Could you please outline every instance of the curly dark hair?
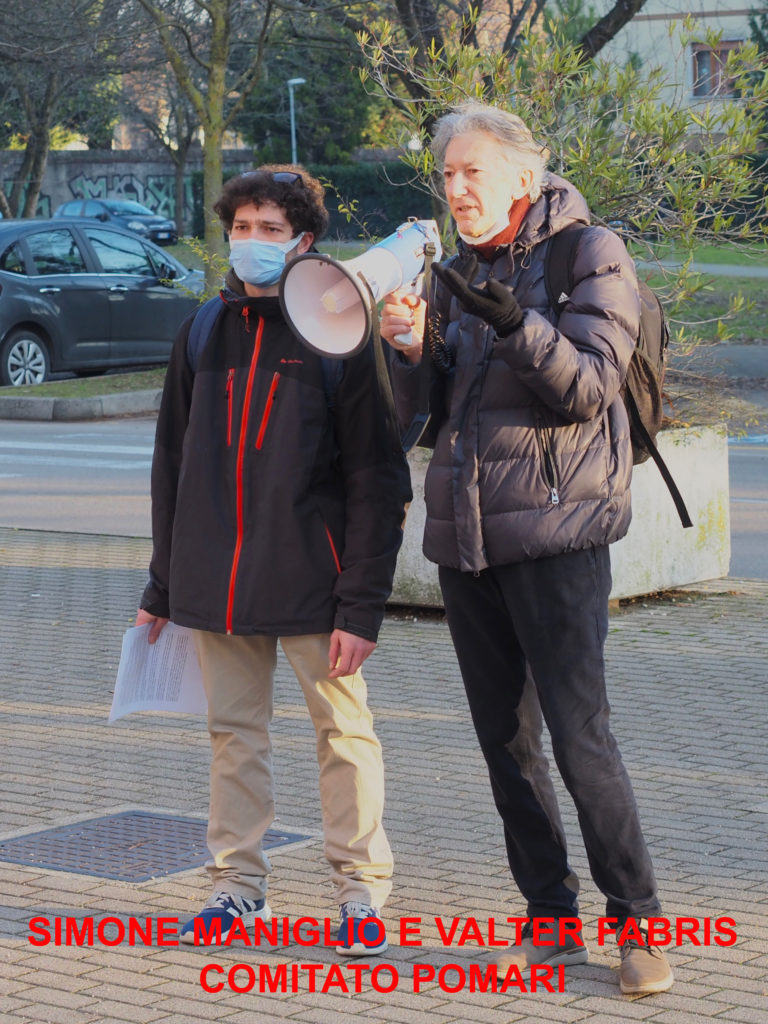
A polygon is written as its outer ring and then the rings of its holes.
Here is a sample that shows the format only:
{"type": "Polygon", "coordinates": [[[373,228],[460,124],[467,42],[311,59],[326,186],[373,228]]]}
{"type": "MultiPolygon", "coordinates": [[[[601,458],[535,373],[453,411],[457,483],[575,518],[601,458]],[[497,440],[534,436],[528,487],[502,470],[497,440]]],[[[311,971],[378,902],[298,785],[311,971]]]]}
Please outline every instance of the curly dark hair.
{"type": "Polygon", "coordinates": [[[227,231],[231,230],[237,209],[250,203],[259,206],[266,202],[272,202],[283,210],[295,234],[302,232],[311,232],[316,240],[323,236],[328,227],[329,215],[324,204],[324,187],[300,165],[290,164],[266,164],[230,179],[225,183],[220,197],[214,205],[214,209],[227,231]],[[273,174],[297,174],[301,180],[287,181],[274,180],[273,174]]]}

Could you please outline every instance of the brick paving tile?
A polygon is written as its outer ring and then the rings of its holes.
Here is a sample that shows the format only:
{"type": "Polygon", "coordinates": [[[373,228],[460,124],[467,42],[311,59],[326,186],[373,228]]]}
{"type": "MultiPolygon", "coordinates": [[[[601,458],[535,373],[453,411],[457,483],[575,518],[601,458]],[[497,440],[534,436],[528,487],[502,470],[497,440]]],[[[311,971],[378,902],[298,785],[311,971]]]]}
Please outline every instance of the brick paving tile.
{"type": "Polygon", "coordinates": [[[466,1022],[476,1022],[476,1024],[513,1024],[518,1021],[530,1020],[526,1014],[517,1012],[508,1004],[504,1009],[498,1009],[492,1006],[464,1002],[461,1006],[461,1019],[466,1022]]]}
{"type": "Polygon", "coordinates": [[[766,1000],[764,999],[762,1005],[758,1007],[749,1008],[745,1007],[734,1007],[728,1010],[727,1015],[723,1015],[722,1019],[727,1020],[732,1024],[765,1024],[766,1016],[766,1000]]]}
{"type": "Polygon", "coordinates": [[[41,1003],[69,1009],[75,1013],[88,1013],[93,1001],[93,995],[87,992],[75,992],[69,991],[62,987],[43,983],[44,984],[36,984],[36,1001],[41,1003]]]}
{"type": "Polygon", "coordinates": [[[448,1017],[454,1019],[464,1019],[464,1011],[457,1006],[444,1006],[428,1010],[421,1008],[405,1008],[388,1003],[384,1006],[379,1008],[379,1015],[393,1024],[439,1024],[448,1017]]]}
{"type": "MultiPolygon", "coordinates": [[[[210,1024],[212,1018],[208,1009],[202,1004],[196,1013],[192,1015],[187,1013],[180,1014],[172,1013],[162,1018],[162,1024],[210,1024]]],[[[236,1020],[237,1014],[221,1013],[217,1010],[216,1021],[225,1021],[229,1024],[236,1020]]],[[[268,1017],[261,1015],[258,1019],[260,1024],[268,1021],[268,1017]]],[[[249,1024],[254,1024],[255,1020],[254,1015],[250,1014],[248,1018],[249,1024]]]]}
{"type": "Polygon", "coordinates": [[[18,961],[20,967],[25,970],[48,970],[54,973],[66,973],[74,977],[87,977],[88,973],[100,965],[94,958],[105,952],[94,947],[88,948],[57,947],[50,953],[35,952],[29,946],[24,946],[24,957],[18,961]]]}
{"type": "Polygon", "coordinates": [[[583,1013],[589,1011],[591,1021],[594,1014],[604,1014],[606,1020],[652,1020],[655,1024],[656,1016],[663,1007],[667,993],[656,995],[651,999],[647,998],[632,999],[621,995],[617,984],[614,997],[605,998],[592,996],[581,999],[570,1005],[573,1009],[583,1013]]]}
{"type": "Polygon", "coordinates": [[[124,1024],[153,1024],[157,1021],[164,1021],[165,1014],[154,1007],[139,1006],[123,1001],[114,1001],[95,997],[87,1010],[96,1020],[112,1020],[124,1022],[124,1024]]]}
{"type": "MultiPolygon", "coordinates": [[[[31,1020],[36,1024],[92,1024],[93,1018],[90,1008],[86,1010],[54,1005],[38,1000],[31,1009],[33,1013],[31,1020]]],[[[23,1013],[28,1009],[25,1007],[17,1007],[17,1013],[23,1013]]]]}
{"type": "Polygon", "coordinates": [[[22,979],[28,984],[33,978],[35,986],[53,988],[57,990],[75,993],[83,992],[93,987],[94,983],[92,973],[84,975],[72,975],[65,973],[66,967],[62,965],[61,970],[56,972],[36,969],[22,979]]]}
{"type": "MultiPolygon", "coordinates": [[[[194,998],[195,993],[189,991],[186,998],[174,997],[166,1001],[160,1000],[153,1005],[152,1009],[162,1015],[172,1013],[188,1013],[191,1017],[200,1013],[203,1008],[207,1008],[209,1014],[218,1018],[226,1017],[229,1012],[234,1012],[243,1005],[243,1000],[250,1000],[247,995],[234,995],[228,992],[223,992],[219,995],[200,993],[198,998],[194,998]]],[[[253,1000],[254,1005],[263,1001],[264,996],[257,995],[253,1000]]],[[[164,1020],[164,1015],[159,1018],[164,1020]]]]}
{"type": "Polygon", "coordinates": [[[133,963],[133,969],[126,969],[120,970],[116,969],[111,961],[99,967],[88,974],[88,981],[100,984],[111,984],[128,988],[140,988],[149,987],[155,983],[149,975],[142,974],[136,969],[137,965],[133,963]]]}
{"type": "Polygon", "coordinates": [[[6,1014],[20,1011],[32,1005],[31,998],[25,998],[23,994],[17,997],[9,995],[0,995],[0,1014],[2,1014],[4,1020],[6,1014]]]}
{"type": "MultiPolygon", "coordinates": [[[[312,1010],[314,1006],[308,1004],[298,996],[293,996],[289,1002],[278,1002],[270,995],[265,995],[252,1000],[247,1003],[241,1003],[241,1008],[234,1011],[226,1017],[227,1024],[253,1024],[256,1019],[260,1021],[279,1021],[296,1019],[299,1014],[312,1010]]],[[[354,1019],[354,1014],[350,1013],[341,1016],[337,1013],[336,1020],[354,1019]]],[[[306,999],[314,998],[306,995],[306,999]]],[[[374,1015],[374,1019],[378,1019],[378,1015],[374,1015]]],[[[366,1024],[369,1018],[365,1017],[366,1024]]]]}
{"type": "Polygon", "coordinates": [[[37,977],[36,972],[28,972],[26,976],[26,980],[15,971],[13,978],[5,977],[0,977],[0,997],[7,996],[14,996],[19,998],[26,992],[34,991],[34,986],[37,982],[37,977]]]}
{"type": "MultiPolygon", "coordinates": [[[[653,1018],[653,1024],[701,1024],[702,1016],[697,1012],[690,1012],[678,1010],[670,1010],[660,1009],[658,1015],[653,1018]]],[[[710,1020],[723,1020],[733,1024],[733,1019],[729,1013],[723,1017],[711,1016],[710,1020]]],[[[765,1017],[763,1015],[760,1024],[764,1024],[765,1017]]],[[[707,1014],[705,1019],[711,1015],[707,1014]]],[[[746,1024],[751,1024],[751,1022],[746,1022],[746,1024]]]]}
{"type": "MultiPolygon", "coordinates": [[[[320,1007],[313,1007],[302,1011],[291,1016],[290,1021],[302,1022],[302,1024],[337,1024],[339,1019],[338,1014],[320,1007]]],[[[387,1017],[379,1015],[365,1017],[366,1024],[387,1024],[387,1017]]],[[[434,1024],[450,1024],[458,1018],[452,1017],[446,1017],[439,1021],[435,1021],[434,1024]]]]}

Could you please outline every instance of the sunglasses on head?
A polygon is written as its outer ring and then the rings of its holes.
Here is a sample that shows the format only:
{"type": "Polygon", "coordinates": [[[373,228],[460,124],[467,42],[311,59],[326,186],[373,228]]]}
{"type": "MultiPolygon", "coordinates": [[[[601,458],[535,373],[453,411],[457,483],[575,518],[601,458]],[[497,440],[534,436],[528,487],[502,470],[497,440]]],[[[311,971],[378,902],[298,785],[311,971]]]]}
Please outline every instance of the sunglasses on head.
{"type": "Polygon", "coordinates": [[[304,183],[300,173],[288,171],[278,171],[274,172],[262,170],[253,170],[255,171],[246,172],[244,176],[258,176],[270,179],[278,183],[287,184],[304,183]]]}

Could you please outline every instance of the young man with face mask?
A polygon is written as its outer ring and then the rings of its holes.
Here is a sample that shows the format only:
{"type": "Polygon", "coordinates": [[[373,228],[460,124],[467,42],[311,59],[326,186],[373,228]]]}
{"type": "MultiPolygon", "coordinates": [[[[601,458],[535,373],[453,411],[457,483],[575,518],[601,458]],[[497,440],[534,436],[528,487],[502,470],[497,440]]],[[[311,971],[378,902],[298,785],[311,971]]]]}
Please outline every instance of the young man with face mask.
{"type": "Polygon", "coordinates": [[[266,166],[228,181],[215,208],[229,236],[231,269],[221,294],[221,314],[192,367],[188,343],[191,317],[182,326],[172,352],[159,415],[152,473],[153,557],[136,624],[150,623],[149,643],[154,642],[168,619],[193,629],[207,695],[212,757],[208,839],[213,896],[181,932],[182,942],[198,942],[219,921],[224,939],[237,918],[248,928],[272,914],[265,898],[270,865],[262,841],[274,815],[269,725],[273,706],[273,678],[278,638],[303,692],[316,732],[325,849],[340,908],[339,954],[371,956],[388,948],[379,912],[391,889],[392,856],[382,825],[384,790],[381,749],[373,728],[360,666],[374,649],[391,585],[410,485],[390,397],[377,377],[371,345],[345,363],[330,395],[324,361],[293,337],[279,306],[278,283],[285,264],[310,248],[328,226],[322,186],[300,166],[266,166]]]}

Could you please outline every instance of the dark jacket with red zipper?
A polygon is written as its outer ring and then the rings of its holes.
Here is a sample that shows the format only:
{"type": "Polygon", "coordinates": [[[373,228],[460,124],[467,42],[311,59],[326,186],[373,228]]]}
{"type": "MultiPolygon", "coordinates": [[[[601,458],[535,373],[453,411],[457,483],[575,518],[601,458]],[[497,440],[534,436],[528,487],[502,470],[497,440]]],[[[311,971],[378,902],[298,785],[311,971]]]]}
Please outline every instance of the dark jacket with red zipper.
{"type": "Polygon", "coordinates": [[[391,588],[406,506],[411,497],[408,467],[401,449],[391,398],[378,380],[371,345],[346,362],[332,396],[325,382],[321,357],[304,347],[289,330],[276,297],[245,297],[238,279],[231,274],[222,298],[226,306],[200,355],[196,372],[188,365],[187,342],[192,317],[183,324],[172,351],[159,414],[152,471],[153,554],[141,608],[181,625],[217,633],[283,635],[327,633],[336,627],[375,642],[391,588]]]}

